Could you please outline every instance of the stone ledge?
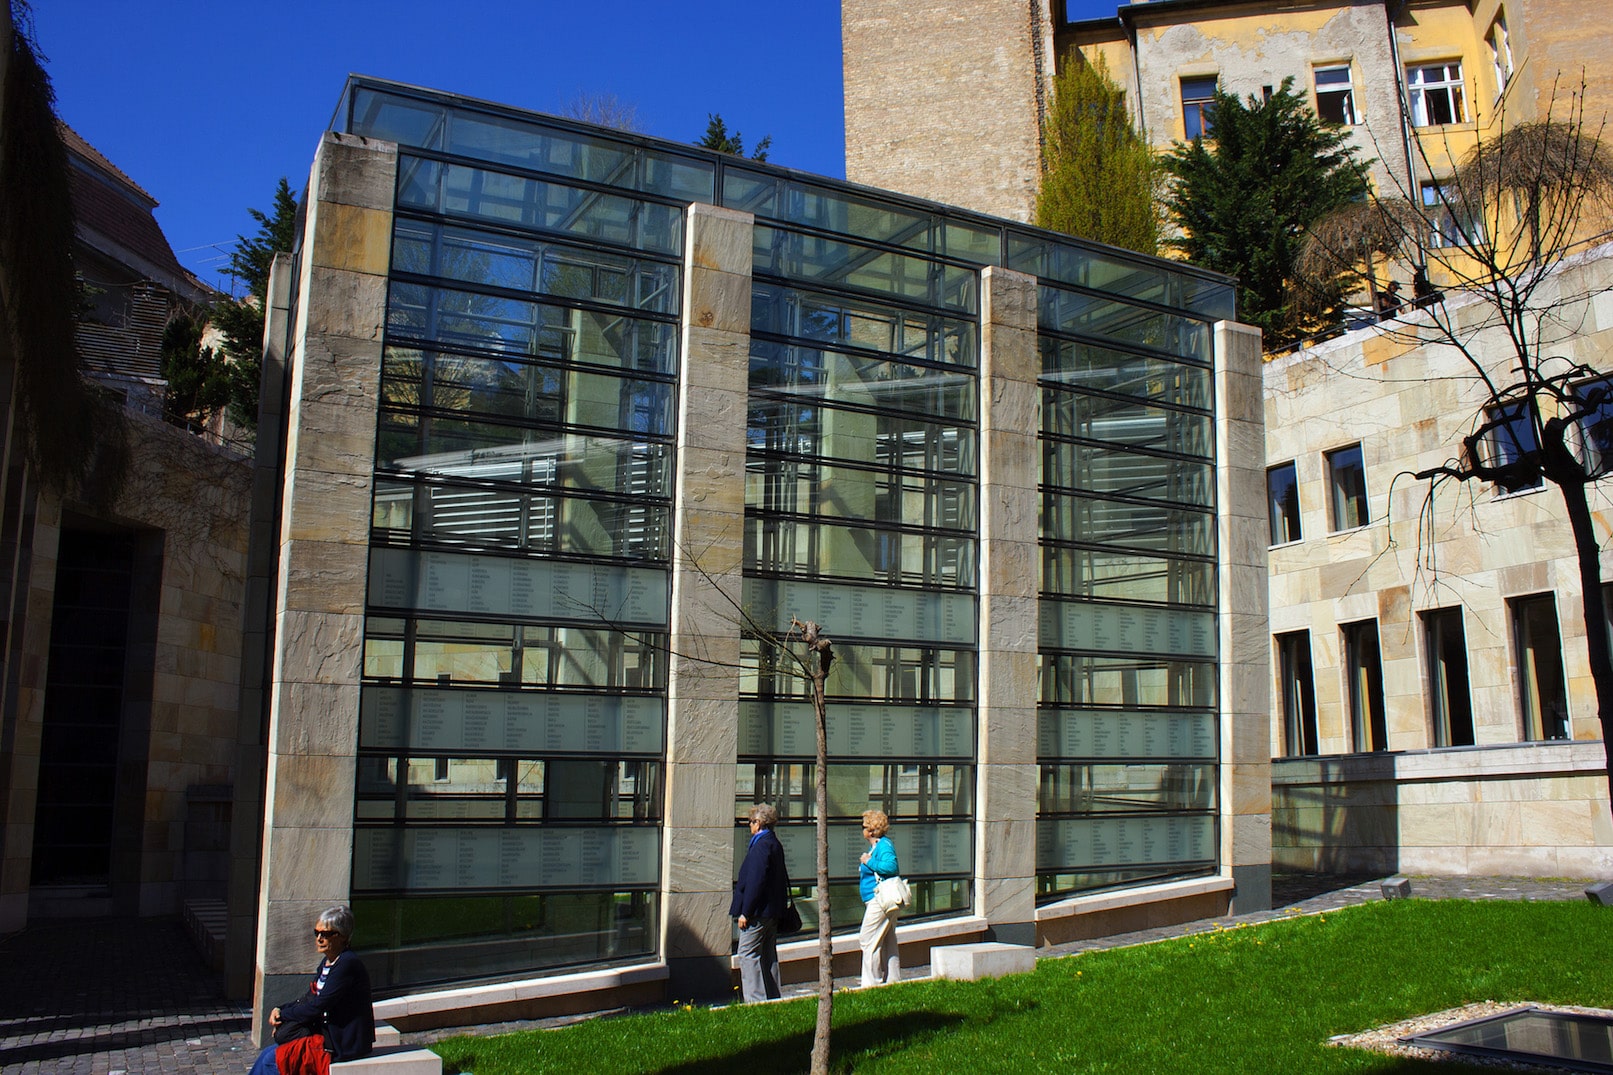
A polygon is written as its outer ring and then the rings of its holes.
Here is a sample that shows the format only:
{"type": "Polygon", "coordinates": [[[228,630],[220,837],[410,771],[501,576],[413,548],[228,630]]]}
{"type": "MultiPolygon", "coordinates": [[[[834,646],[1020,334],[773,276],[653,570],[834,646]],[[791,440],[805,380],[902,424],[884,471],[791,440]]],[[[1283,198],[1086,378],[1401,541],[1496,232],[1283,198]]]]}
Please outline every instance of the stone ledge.
{"type": "Polygon", "coordinates": [[[332,1075],[344,1073],[384,1073],[388,1075],[442,1075],[442,1058],[427,1048],[401,1045],[377,1046],[368,1056],[348,1061],[332,1062],[329,1067],[332,1075]]]}
{"type": "Polygon", "coordinates": [[[931,969],[933,977],[955,980],[976,980],[999,977],[1033,971],[1035,964],[1034,950],[1028,946],[991,942],[982,942],[960,945],[938,946],[931,949],[931,969]]]}
{"type": "Polygon", "coordinates": [[[1148,904],[1231,891],[1236,885],[1230,877],[1208,877],[1167,883],[1128,890],[1074,897],[1039,907],[1035,910],[1037,922],[1148,905],[1148,904]]]}
{"type": "MultiPolygon", "coordinates": [[[[981,916],[970,915],[897,926],[898,945],[929,944],[956,936],[983,934],[989,927],[988,920],[981,916]]],[[[818,951],[818,940],[814,935],[808,938],[781,943],[777,946],[781,963],[816,958],[818,951]]],[[[832,936],[831,955],[839,956],[855,953],[860,957],[860,949],[856,933],[832,936]]],[[[738,956],[730,957],[731,968],[738,969],[738,956]]]]}
{"type": "Polygon", "coordinates": [[[571,997],[592,992],[603,992],[628,986],[665,981],[669,971],[663,962],[475,986],[410,995],[377,1002],[374,1006],[376,1019],[404,1021],[414,1017],[511,1004],[552,997],[571,997]]]}

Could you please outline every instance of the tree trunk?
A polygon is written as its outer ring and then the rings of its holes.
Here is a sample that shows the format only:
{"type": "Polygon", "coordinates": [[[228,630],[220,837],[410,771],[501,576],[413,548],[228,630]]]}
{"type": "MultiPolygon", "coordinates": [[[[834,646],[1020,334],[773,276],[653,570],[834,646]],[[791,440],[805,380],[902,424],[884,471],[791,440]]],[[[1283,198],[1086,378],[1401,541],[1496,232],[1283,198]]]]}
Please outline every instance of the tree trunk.
{"type": "Polygon", "coordinates": [[[816,824],[816,880],[818,903],[818,1006],[810,1069],[812,1075],[828,1075],[833,1001],[833,983],[830,899],[828,881],[827,781],[826,777],[827,745],[825,686],[827,671],[824,651],[818,650],[812,672],[812,698],[815,715],[817,752],[815,774],[816,824]]]}
{"type": "MultiPolygon", "coordinates": [[[[1577,556],[1582,595],[1582,605],[1589,665],[1596,694],[1597,710],[1605,752],[1608,743],[1613,742],[1613,655],[1610,651],[1608,626],[1603,604],[1600,575],[1600,553],[1592,516],[1582,483],[1559,484],[1572,529],[1577,556]]],[[[1604,764],[1607,775],[1610,802],[1613,802],[1613,755],[1604,764]]]]}

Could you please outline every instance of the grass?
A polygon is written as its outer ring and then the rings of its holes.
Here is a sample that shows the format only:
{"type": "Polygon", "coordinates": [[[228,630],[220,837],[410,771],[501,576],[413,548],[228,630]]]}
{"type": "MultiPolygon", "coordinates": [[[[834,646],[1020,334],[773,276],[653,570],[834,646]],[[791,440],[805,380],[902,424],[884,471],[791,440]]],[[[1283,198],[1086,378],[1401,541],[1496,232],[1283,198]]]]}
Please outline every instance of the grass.
{"type": "MultiPolygon", "coordinates": [[[[1034,973],[979,983],[924,981],[836,995],[832,1057],[836,1071],[1191,1073],[1453,1072],[1487,1070],[1449,1063],[1435,1064],[1325,1045],[1327,1038],[1485,999],[1613,1007],[1613,965],[1605,955],[1612,918],[1595,903],[1401,900],[1369,903],[1342,910],[1146,945],[1040,961],[1034,973]]],[[[771,1073],[807,1070],[815,1000],[719,1009],[675,1004],[668,1010],[489,1038],[456,1037],[437,1044],[446,1071],[487,1075],[545,1072],[771,1073]]]]}

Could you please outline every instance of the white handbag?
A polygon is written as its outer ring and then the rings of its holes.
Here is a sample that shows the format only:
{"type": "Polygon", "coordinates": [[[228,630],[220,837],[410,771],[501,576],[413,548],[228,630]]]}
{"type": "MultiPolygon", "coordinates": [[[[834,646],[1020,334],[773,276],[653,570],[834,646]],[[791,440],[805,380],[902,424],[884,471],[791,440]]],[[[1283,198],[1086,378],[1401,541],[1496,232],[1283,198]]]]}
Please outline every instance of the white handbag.
{"type": "Polygon", "coordinates": [[[873,903],[880,912],[888,915],[908,905],[911,900],[911,891],[907,882],[901,876],[891,876],[877,882],[873,897],[873,903]]]}

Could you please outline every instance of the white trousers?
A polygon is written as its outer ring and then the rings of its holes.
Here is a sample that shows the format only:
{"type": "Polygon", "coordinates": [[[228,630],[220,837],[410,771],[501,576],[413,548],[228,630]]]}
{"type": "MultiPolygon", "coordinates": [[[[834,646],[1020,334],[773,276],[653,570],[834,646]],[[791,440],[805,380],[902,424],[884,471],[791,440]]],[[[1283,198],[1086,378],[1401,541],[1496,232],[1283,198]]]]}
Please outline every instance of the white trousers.
{"type": "Polygon", "coordinates": [[[893,910],[887,914],[880,911],[874,902],[868,902],[859,933],[859,943],[862,954],[861,986],[867,987],[900,980],[900,957],[895,928],[899,910],[893,910]]]}

